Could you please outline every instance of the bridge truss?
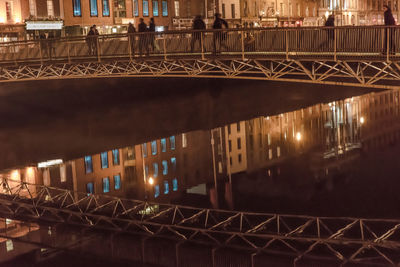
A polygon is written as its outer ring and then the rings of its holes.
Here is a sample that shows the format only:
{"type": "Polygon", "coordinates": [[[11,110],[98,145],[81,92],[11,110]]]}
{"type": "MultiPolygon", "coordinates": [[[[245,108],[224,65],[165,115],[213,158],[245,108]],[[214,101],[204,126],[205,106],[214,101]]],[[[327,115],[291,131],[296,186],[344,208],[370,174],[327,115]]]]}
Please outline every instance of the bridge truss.
{"type": "Polygon", "coordinates": [[[271,255],[290,258],[294,265],[309,260],[322,260],[344,265],[373,263],[377,265],[400,264],[400,220],[379,219],[342,218],[319,217],[245,212],[218,210],[149,202],[73,192],[69,190],[4,180],[3,185],[3,192],[0,196],[0,214],[11,219],[40,221],[84,226],[89,228],[166,238],[180,242],[190,242],[211,245],[217,248],[237,248],[251,252],[252,260],[262,255],[271,255]]]}
{"type": "Polygon", "coordinates": [[[347,61],[334,61],[322,60],[310,61],[278,59],[273,60],[259,59],[227,59],[223,60],[211,59],[207,60],[197,59],[184,59],[168,60],[164,59],[132,60],[126,60],[72,63],[55,63],[32,65],[12,65],[0,67],[0,81],[4,82],[9,81],[37,80],[83,78],[132,77],[171,77],[243,79],[327,84],[334,85],[357,86],[375,88],[397,88],[400,83],[400,64],[396,62],[387,62],[365,61],[361,62],[347,61]]]}

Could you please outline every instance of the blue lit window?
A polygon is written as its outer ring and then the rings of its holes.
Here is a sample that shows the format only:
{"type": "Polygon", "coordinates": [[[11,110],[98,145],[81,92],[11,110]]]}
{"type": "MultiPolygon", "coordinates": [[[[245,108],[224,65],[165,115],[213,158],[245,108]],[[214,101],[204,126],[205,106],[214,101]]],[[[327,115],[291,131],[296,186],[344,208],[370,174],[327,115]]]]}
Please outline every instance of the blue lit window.
{"type": "Polygon", "coordinates": [[[168,17],[168,6],[167,1],[163,0],[162,3],[162,16],[166,17],[167,15],[168,17]]]}
{"type": "Polygon", "coordinates": [[[114,165],[119,165],[120,163],[119,151],[118,149],[114,149],[113,151],[112,149],[113,164],[114,165]]]}
{"type": "Polygon", "coordinates": [[[153,0],[153,16],[159,16],[158,7],[158,1],[155,1],[153,0]]]}
{"type": "Polygon", "coordinates": [[[142,4],[143,12],[143,16],[147,17],[148,15],[149,17],[149,7],[148,0],[143,0],[143,6],[142,4]]]}
{"type": "Polygon", "coordinates": [[[118,175],[114,175],[114,188],[115,190],[119,190],[121,187],[121,178],[119,173],[118,175]]]}
{"type": "Polygon", "coordinates": [[[90,16],[98,16],[97,1],[98,0],[92,0],[88,1],[90,2],[90,16]]]}
{"type": "Polygon", "coordinates": [[[173,191],[177,191],[178,189],[178,183],[177,178],[174,178],[172,182],[173,184],[173,191]]]}
{"type": "Polygon", "coordinates": [[[103,16],[110,16],[109,0],[104,0],[102,1],[103,5],[103,16]]]}
{"type": "Polygon", "coordinates": [[[161,150],[162,152],[166,152],[166,146],[167,148],[166,143],[166,139],[164,138],[162,139],[161,140],[161,150]]]}
{"type": "Polygon", "coordinates": [[[165,160],[163,160],[162,163],[163,171],[163,175],[167,175],[168,173],[168,162],[165,160]]]}
{"type": "Polygon", "coordinates": [[[170,139],[170,146],[171,150],[175,150],[175,136],[171,136],[170,139]]]}
{"type": "Polygon", "coordinates": [[[134,15],[135,17],[139,16],[139,7],[138,0],[134,0],[133,3],[134,7],[133,8],[134,15]]]}
{"type": "Polygon", "coordinates": [[[164,194],[168,194],[169,192],[169,186],[168,181],[164,181],[164,194]]]}
{"type": "Polygon", "coordinates": [[[145,169],[145,179],[147,180],[149,172],[149,168],[146,164],[145,169]]]}
{"type": "Polygon", "coordinates": [[[154,197],[157,198],[160,194],[160,189],[159,185],[157,185],[155,186],[155,190],[154,197]]]}
{"type": "Polygon", "coordinates": [[[93,171],[92,156],[85,156],[84,160],[85,166],[85,173],[92,173],[93,171]]]}
{"type": "Polygon", "coordinates": [[[106,152],[102,152],[101,155],[101,168],[103,169],[108,168],[108,153],[106,152]]]}
{"type": "Polygon", "coordinates": [[[108,177],[104,178],[103,179],[103,192],[106,193],[110,192],[110,182],[108,177]]]}
{"type": "Polygon", "coordinates": [[[93,194],[94,192],[94,184],[92,181],[91,183],[87,183],[86,188],[88,194],[93,194]]]}
{"type": "Polygon", "coordinates": [[[158,175],[158,164],[157,163],[153,163],[154,175],[154,177],[155,179],[158,175]]]}
{"type": "Polygon", "coordinates": [[[79,0],[73,0],[73,16],[81,16],[81,1],[79,0]]]}
{"type": "Polygon", "coordinates": [[[147,143],[143,143],[145,144],[142,144],[142,149],[143,157],[146,158],[147,156],[147,143]]]}
{"type": "Polygon", "coordinates": [[[152,155],[156,155],[157,153],[157,142],[156,141],[152,141],[151,144],[151,149],[152,155]]]}
{"type": "Polygon", "coordinates": [[[172,169],[174,173],[176,170],[176,159],[177,158],[173,157],[171,159],[172,169]]]}

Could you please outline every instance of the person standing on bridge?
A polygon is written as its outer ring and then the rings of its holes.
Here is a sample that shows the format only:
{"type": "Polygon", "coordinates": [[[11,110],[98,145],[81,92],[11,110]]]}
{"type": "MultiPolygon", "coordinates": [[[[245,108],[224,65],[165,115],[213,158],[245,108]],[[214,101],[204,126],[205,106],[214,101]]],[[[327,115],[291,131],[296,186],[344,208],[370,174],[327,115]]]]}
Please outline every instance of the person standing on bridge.
{"type": "Polygon", "coordinates": [[[155,23],[154,18],[150,18],[149,29],[148,27],[148,32],[150,32],[149,36],[149,44],[147,44],[151,47],[153,54],[155,51],[155,30],[156,26],[155,23]]]}
{"type": "Polygon", "coordinates": [[[332,14],[330,14],[327,19],[324,26],[329,28],[326,31],[327,34],[326,39],[325,41],[320,44],[319,48],[325,48],[329,49],[330,45],[328,44],[333,41],[334,41],[334,28],[332,27],[336,26],[334,24],[334,15],[332,14]]]}
{"type": "Polygon", "coordinates": [[[146,54],[148,55],[149,54],[148,43],[148,39],[146,34],[147,30],[147,26],[143,18],[140,18],[140,22],[138,26],[138,32],[142,34],[139,35],[139,52],[140,56],[142,56],[143,48],[147,49],[146,50],[146,54]]]}
{"type": "Polygon", "coordinates": [[[384,20],[385,26],[389,26],[390,27],[385,28],[385,37],[384,48],[383,52],[384,54],[388,52],[391,53],[395,53],[394,41],[393,40],[395,36],[395,30],[392,26],[396,25],[392,12],[389,6],[388,5],[384,5],[384,20]]]}
{"type": "Polygon", "coordinates": [[[222,27],[228,28],[228,24],[225,20],[221,18],[221,14],[220,13],[216,13],[215,16],[215,20],[213,24],[213,29],[216,30],[218,30],[213,33],[213,38],[214,54],[218,53],[217,52],[217,42],[219,47],[218,51],[219,49],[220,51],[223,45],[226,49],[226,46],[224,42],[226,38],[226,33],[224,33],[220,30],[224,28],[222,27]]]}
{"type": "Polygon", "coordinates": [[[135,34],[136,30],[132,23],[130,22],[128,26],[128,38],[130,50],[130,55],[132,55],[132,57],[135,53],[135,37],[134,32],[135,34]]]}
{"type": "MultiPolygon", "coordinates": [[[[193,30],[195,31],[197,31],[192,34],[191,45],[191,52],[193,53],[196,42],[199,42],[200,49],[201,48],[202,48],[202,43],[201,38],[203,33],[202,32],[198,32],[198,30],[204,30],[206,29],[206,25],[200,15],[197,15],[193,21],[193,30]]],[[[201,51],[202,49],[201,49],[200,50],[201,51]]]]}

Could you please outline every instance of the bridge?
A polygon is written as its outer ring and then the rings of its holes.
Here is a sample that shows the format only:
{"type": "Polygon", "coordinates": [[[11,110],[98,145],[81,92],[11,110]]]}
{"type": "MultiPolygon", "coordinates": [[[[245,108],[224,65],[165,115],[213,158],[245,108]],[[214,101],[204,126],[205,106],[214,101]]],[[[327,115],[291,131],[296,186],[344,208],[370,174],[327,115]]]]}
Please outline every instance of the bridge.
{"type": "Polygon", "coordinates": [[[289,258],[294,265],[305,260],[320,260],[342,265],[372,263],[383,266],[400,264],[400,219],[335,218],[294,215],[260,213],[220,210],[157,203],[75,192],[69,190],[22,182],[3,178],[0,199],[0,214],[8,218],[20,220],[72,225],[86,228],[103,230],[120,233],[128,233],[150,237],[159,237],[168,239],[180,244],[189,242],[212,246],[214,251],[221,248],[231,248],[249,252],[254,266],[254,259],[261,255],[270,255],[289,258]]]}
{"type": "Polygon", "coordinates": [[[0,43],[0,82],[55,79],[122,77],[186,77],[264,80],[383,88],[397,89],[400,81],[400,28],[379,26],[356,27],[326,27],[229,29],[222,31],[211,30],[199,31],[170,31],[166,32],[104,35],[92,37],[75,37],[0,43]]]}

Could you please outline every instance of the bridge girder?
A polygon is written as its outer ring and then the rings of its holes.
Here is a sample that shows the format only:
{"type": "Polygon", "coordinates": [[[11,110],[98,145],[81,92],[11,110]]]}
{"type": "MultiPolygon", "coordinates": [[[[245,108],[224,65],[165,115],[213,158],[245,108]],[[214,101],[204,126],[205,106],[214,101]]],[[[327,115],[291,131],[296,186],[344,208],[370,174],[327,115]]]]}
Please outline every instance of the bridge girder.
{"type": "Polygon", "coordinates": [[[154,60],[126,60],[72,63],[28,64],[3,66],[0,70],[0,82],[59,79],[99,78],[116,77],[173,77],[238,79],[261,80],[309,83],[389,89],[397,89],[400,84],[400,66],[398,62],[372,61],[357,62],[351,61],[332,61],[322,60],[310,61],[278,59],[274,60],[254,59],[197,60],[189,59],[170,60],[160,59],[154,60]]]}

